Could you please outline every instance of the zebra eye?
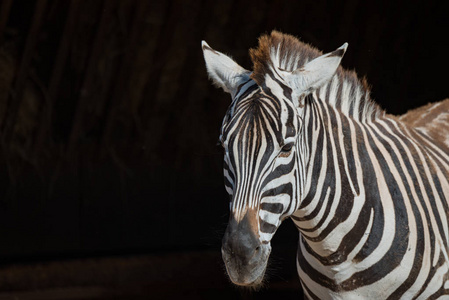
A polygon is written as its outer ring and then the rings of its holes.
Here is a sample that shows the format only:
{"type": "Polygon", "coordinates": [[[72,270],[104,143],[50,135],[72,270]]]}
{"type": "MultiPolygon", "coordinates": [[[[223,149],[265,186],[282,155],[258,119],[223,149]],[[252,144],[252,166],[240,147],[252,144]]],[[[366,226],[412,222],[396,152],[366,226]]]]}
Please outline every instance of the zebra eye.
{"type": "Polygon", "coordinates": [[[293,143],[289,143],[285,145],[282,147],[282,152],[286,153],[291,151],[293,147],[293,143]]]}

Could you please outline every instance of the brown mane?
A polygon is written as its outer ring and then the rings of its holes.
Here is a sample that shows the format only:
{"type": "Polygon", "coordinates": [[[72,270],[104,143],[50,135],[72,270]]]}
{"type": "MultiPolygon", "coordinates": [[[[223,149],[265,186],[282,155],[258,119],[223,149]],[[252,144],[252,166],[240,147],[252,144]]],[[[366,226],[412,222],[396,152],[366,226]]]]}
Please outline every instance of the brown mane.
{"type": "Polygon", "coordinates": [[[259,38],[259,43],[258,48],[249,50],[250,56],[253,63],[253,73],[250,77],[260,85],[264,80],[265,75],[269,69],[273,64],[271,57],[271,50],[278,49],[280,56],[286,58],[285,66],[277,66],[285,70],[292,71],[303,65],[308,61],[321,55],[324,53],[309,45],[299,41],[296,37],[288,34],[284,34],[277,31],[272,31],[270,35],[264,35],[259,38]],[[293,61],[294,58],[299,58],[296,64],[289,66],[288,65],[289,60],[293,61]]]}
{"type": "MultiPolygon", "coordinates": [[[[253,72],[250,77],[259,85],[263,85],[265,81],[265,77],[267,73],[271,72],[270,69],[277,68],[288,71],[292,71],[303,66],[307,62],[323,54],[322,52],[311,46],[300,41],[294,36],[276,31],[272,31],[270,35],[264,35],[259,38],[259,43],[257,48],[248,50],[253,64],[253,72]]],[[[351,86],[352,96],[350,99],[341,99],[341,101],[333,99],[328,99],[331,104],[334,102],[337,104],[342,101],[358,101],[358,106],[364,111],[363,116],[359,119],[374,118],[383,113],[383,111],[377,104],[370,100],[369,96],[370,92],[369,86],[365,78],[360,80],[355,72],[345,70],[341,67],[339,67],[336,74],[340,82],[344,82],[351,86]],[[361,93],[356,100],[355,96],[357,88],[361,93]]]]}

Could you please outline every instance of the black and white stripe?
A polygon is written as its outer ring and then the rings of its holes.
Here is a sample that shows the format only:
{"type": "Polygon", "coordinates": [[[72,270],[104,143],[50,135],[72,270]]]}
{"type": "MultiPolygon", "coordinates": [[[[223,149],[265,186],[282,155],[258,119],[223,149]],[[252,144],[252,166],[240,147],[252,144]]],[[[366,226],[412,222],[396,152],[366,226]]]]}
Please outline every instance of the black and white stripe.
{"type": "Polygon", "coordinates": [[[237,94],[243,96],[235,98],[223,122],[222,131],[220,138],[225,150],[224,168],[225,186],[231,197],[231,211],[237,220],[242,219],[248,209],[259,208],[259,221],[261,239],[268,242],[284,217],[292,214],[297,208],[291,200],[291,193],[298,193],[298,182],[290,183],[290,175],[299,179],[296,166],[299,157],[291,155],[291,148],[296,147],[295,140],[298,121],[294,113],[295,108],[288,102],[279,100],[268,90],[263,90],[251,80],[251,84],[244,84],[237,94]],[[277,161],[276,167],[273,167],[273,160],[277,161]],[[285,183],[281,180],[283,176],[287,178],[285,183]]]}
{"type": "MultiPolygon", "coordinates": [[[[297,267],[304,293],[309,299],[449,299],[449,227],[448,223],[449,201],[449,148],[442,142],[437,142],[427,129],[414,128],[404,121],[384,113],[370,98],[366,82],[358,80],[354,73],[338,68],[324,84],[311,85],[307,90],[297,86],[301,79],[291,79],[303,70],[315,69],[314,61],[343,56],[346,46],[324,55],[290,36],[274,32],[270,37],[262,37],[259,48],[251,52],[255,66],[253,74],[241,71],[246,77],[233,92],[234,97],[224,121],[220,138],[225,150],[224,172],[226,189],[231,196],[231,213],[237,221],[243,219],[248,209],[258,211],[259,236],[262,243],[269,243],[281,221],[290,216],[300,233],[297,261],[297,267]]],[[[449,132],[443,132],[439,135],[449,137],[449,132]]]]}
{"type": "Polygon", "coordinates": [[[307,170],[307,181],[305,195],[299,209],[291,216],[301,233],[301,239],[298,251],[298,269],[305,292],[311,299],[356,298],[426,299],[449,293],[447,289],[448,259],[448,177],[448,154],[441,151],[432,150],[418,133],[395,120],[385,116],[371,121],[360,122],[343,113],[323,100],[327,92],[325,88],[314,94],[314,103],[310,107],[310,114],[320,123],[315,125],[310,144],[311,152],[321,155],[311,157],[311,165],[307,170]]]}

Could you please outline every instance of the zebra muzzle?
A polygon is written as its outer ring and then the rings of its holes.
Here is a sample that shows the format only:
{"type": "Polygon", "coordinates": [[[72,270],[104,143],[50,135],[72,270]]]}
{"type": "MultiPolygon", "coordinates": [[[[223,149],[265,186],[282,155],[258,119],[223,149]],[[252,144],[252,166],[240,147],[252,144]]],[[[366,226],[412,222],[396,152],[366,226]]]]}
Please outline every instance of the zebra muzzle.
{"type": "Polygon", "coordinates": [[[257,286],[262,282],[271,248],[270,243],[261,243],[257,232],[251,224],[250,216],[247,214],[243,219],[238,222],[231,217],[222,242],[222,256],[226,266],[227,272],[232,282],[241,286],[257,286]]]}

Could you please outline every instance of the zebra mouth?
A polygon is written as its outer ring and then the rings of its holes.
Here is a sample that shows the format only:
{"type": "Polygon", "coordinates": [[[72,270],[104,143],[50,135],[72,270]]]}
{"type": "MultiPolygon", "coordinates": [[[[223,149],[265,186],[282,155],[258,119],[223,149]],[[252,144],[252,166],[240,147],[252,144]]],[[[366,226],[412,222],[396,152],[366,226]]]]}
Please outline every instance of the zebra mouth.
{"type": "Polygon", "coordinates": [[[271,248],[269,245],[263,245],[260,250],[260,254],[254,256],[250,258],[246,258],[230,255],[229,255],[227,251],[222,250],[222,254],[225,264],[227,273],[232,283],[239,286],[244,287],[256,288],[256,289],[262,285],[264,277],[271,248]]]}
{"type": "Polygon", "coordinates": [[[266,264],[258,269],[248,270],[248,268],[238,270],[234,270],[227,265],[226,267],[230,280],[236,285],[244,287],[256,287],[260,286],[263,281],[264,276],[266,268],[266,264]]]}

